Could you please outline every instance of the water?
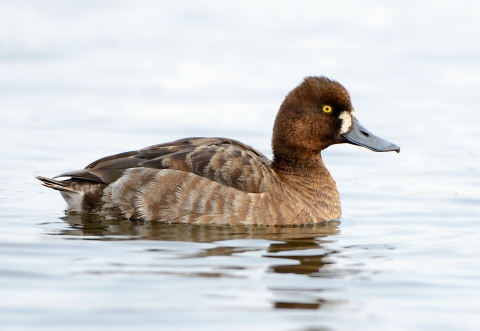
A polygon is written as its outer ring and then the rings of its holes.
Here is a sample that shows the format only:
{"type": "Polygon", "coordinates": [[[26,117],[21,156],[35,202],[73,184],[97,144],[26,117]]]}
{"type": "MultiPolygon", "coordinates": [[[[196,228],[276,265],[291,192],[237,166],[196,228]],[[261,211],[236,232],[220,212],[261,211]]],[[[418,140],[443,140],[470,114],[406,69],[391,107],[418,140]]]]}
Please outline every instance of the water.
{"type": "Polygon", "coordinates": [[[480,148],[480,63],[480,7],[475,1],[453,2],[304,2],[147,2],[74,1],[64,2],[4,1],[0,2],[0,220],[0,323],[2,330],[92,329],[199,330],[477,330],[479,325],[480,283],[480,148]],[[340,222],[309,228],[276,228],[170,225],[103,219],[95,216],[65,215],[65,204],[58,193],[40,186],[34,175],[50,176],[82,167],[99,157],[188,136],[225,136],[243,141],[269,155],[270,132],[278,106],[286,95],[305,75],[323,74],[338,80],[349,89],[359,120],[372,132],[401,146],[402,153],[375,153],[353,146],[333,146],[321,155],[335,179],[341,195],[344,215],[340,222]]]}

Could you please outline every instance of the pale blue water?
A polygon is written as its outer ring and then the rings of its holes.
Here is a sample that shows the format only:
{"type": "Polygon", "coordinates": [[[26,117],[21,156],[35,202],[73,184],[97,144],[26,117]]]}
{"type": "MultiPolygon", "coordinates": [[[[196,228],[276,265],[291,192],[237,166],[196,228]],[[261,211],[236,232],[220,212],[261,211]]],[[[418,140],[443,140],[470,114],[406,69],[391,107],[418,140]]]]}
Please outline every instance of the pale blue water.
{"type": "Polygon", "coordinates": [[[476,1],[328,2],[242,1],[162,2],[70,1],[66,2],[0,1],[0,277],[0,329],[5,330],[82,330],[86,329],[207,330],[478,330],[480,323],[480,67],[480,6],[476,1]],[[270,155],[270,136],[275,114],[285,95],[306,76],[323,74],[340,81],[350,91],[359,121],[374,133],[401,146],[401,153],[375,153],[353,146],[333,146],[322,154],[340,190],[344,215],[340,222],[313,228],[251,228],[152,224],[65,214],[65,204],[58,193],[42,187],[33,175],[49,176],[83,167],[99,157],[188,136],[224,136],[238,139],[270,155]]]}

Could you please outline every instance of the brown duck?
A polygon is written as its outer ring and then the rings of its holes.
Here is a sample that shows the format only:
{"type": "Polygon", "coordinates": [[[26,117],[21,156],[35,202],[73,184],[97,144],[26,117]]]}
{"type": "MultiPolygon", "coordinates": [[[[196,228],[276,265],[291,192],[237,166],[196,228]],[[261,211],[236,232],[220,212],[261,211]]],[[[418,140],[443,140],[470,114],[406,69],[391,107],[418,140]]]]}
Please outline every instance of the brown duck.
{"type": "Polygon", "coordinates": [[[374,151],[401,151],[398,146],[375,136],[360,125],[356,118],[348,92],[341,84],[325,77],[308,77],[287,95],[278,113],[274,124],[272,141],[273,157],[272,161],[253,148],[232,139],[220,138],[188,138],[101,158],[81,170],[64,173],[55,177],[70,177],[63,181],[37,176],[44,186],[58,190],[66,201],[70,210],[91,213],[98,213],[111,218],[124,218],[177,223],[220,224],[297,225],[316,223],[339,218],[341,214],[340,197],[334,180],[323,163],[320,152],[332,144],[349,143],[365,147],[374,151]]]}

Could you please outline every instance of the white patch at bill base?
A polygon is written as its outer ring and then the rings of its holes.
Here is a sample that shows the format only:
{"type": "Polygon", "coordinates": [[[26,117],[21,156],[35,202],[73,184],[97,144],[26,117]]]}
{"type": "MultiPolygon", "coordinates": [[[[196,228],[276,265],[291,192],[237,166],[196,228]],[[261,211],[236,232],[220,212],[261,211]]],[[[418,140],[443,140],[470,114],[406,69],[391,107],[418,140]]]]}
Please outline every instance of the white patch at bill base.
{"type": "Polygon", "coordinates": [[[340,130],[340,134],[344,134],[345,133],[349,130],[352,125],[352,115],[350,115],[350,113],[346,111],[344,111],[340,114],[339,118],[342,120],[342,124],[340,130]]]}

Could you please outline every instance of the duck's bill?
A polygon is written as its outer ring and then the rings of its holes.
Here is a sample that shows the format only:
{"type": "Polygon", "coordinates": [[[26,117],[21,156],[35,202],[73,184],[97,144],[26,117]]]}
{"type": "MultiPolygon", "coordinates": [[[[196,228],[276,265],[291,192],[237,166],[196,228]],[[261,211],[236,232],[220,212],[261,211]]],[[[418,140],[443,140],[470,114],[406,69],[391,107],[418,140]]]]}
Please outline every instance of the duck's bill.
{"type": "Polygon", "coordinates": [[[383,139],[376,136],[362,126],[357,120],[358,119],[353,118],[351,127],[347,132],[341,135],[345,142],[355,145],[361,146],[374,151],[378,152],[382,152],[395,151],[398,153],[400,152],[400,147],[383,139]]]}

